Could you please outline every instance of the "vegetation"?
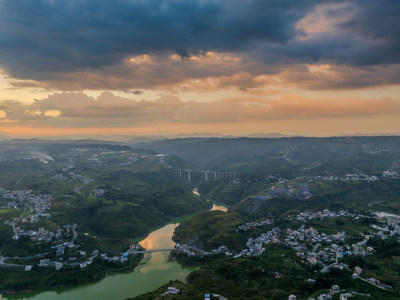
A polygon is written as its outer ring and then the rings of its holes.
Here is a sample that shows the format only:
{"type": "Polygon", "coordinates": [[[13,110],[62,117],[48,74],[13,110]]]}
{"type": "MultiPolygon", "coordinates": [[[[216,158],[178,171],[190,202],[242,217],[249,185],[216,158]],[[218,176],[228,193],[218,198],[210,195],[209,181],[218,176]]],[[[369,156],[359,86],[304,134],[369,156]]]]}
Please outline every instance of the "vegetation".
{"type": "MultiPolygon", "coordinates": [[[[175,218],[210,208],[211,204],[201,197],[193,195],[190,185],[180,181],[173,168],[185,166],[185,162],[176,157],[158,156],[152,151],[138,150],[125,146],[87,142],[56,142],[16,141],[0,144],[0,178],[1,184],[0,203],[0,247],[3,256],[24,258],[43,253],[50,253],[39,258],[11,261],[6,261],[25,265],[30,264],[36,267],[28,273],[21,268],[0,273],[0,290],[7,291],[30,290],[42,290],[62,286],[81,284],[102,279],[108,270],[116,268],[114,264],[97,261],[82,271],[79,267],[75,268],[65,266],[57,272],[52,268],[38,268],[39,259],[48,258],[56,261],[55,252],[51,247],[72,239],[72,232],[67,233],[60,241],[38,242],[25,235],[14,241],[12,227],[8,223],[16,217],[21,219],[35,214],[34,203],[24,201],[22,195],[13,200],[4,195],[9,192],[28,191],[33,195],[51,195],[51,206],[46,212],[49,217],[39,217],[37,222],[20,221],[15,225],[26,231],[42,228],[54,232],[66,225],[76,224],[77,236],[74,244],[80,245],[78,249],[66,249],[65,258],[77,256],[78,250],[83,250],[89,253],[97,249],[102,253],[124,253],[132,242],[149,233],[151,229],[164,224],[175,218]],[[10,207],[10,201],[16,201],[10,207]]],[[[139,263],[139,257],[118,267],[130,266],[130,271],[139,263]]]]}
{"type": "Polygon", "coordinates": [[[6,272],[0,272],[0,280],[1,284],[0,289],[0,293],[7,293],[17,291],[26,293],[47,290],[57,288],[81,285],[102,280],[110,270],[117,270],[113,273],[131,272],[138,265],[143,256],[141,255],[133,256],[126,264],[119,264],[97,261],[83,270],[78,266],[75,267],[65,266],[61,269],[55,272],[53,268],[41,268],[35,265],[30,272],[26,272],[23,268],[8,268],[6,272]]]}
{"type": "Polygon", "coordinates": [[[171,282],[156,291],[132,298],[136,300],[148,300],[158,298],[170,285],[182,290],[181,294],[176,296],[169,296],[163,299],[204,299],[204,293],[216,293],[231,299],[287,299],[290,294],[294,294],[301,298],[313,297],[329,290],[334,283],[347,291],[353,291],[365,294],[370,293],[374,295],[370,299],[397,299],[397,293],[384,291],[358,280],[352,279],[348,271],[333,270],[326,274],[315,273],[313,269],[301,263],[293,250],[280,245],[269,245],[265,254],[258,257],[234,259],[222,259],[202,267],[189,275],[187,283],[171,282]],[[308,278],[315,279],[315,284],[306,283],[308,278]]]}
{"type": "MultiPolygon", "coordinates": [[[[400,164],[400,137],[350,137],[346,138],[216,139],[181,139],[149,142],[135,145],[153,150],[136,149],[121,145],[88,141],[78,142],[14,141],[0,144],[0,241],[1,255],[21,257],[35,268],[29,273],[17,268],[0,274],[0,291],[39,290],[85,283],[100,279],[116,265],[98,260],[83,271],[69,265],[56,272],[53,268],[37,268],[39,258],[30,255],[49,252],[46,257],[55,260],[56,256],[51,248],[57,241],[39,243],[25,235],[13,240],[13,229],[7,221],[28,218],[34,210],[31,204],[10,204],[10,199],[2,196],[8,191],[26,190],[35,195],[52,195],[51,206],[47,212],[50,216],[41,216],[35,224],[27,220],[17,223],[22,229],[35,231],[42,227],[54,232],[66,225],[77,224],[76,244],[89,253],[96,249],[106,253],[122,253],[152,229],[182,216],[200,213],[182,221],[175,231],[174,241],[210,251],[224,244],[231,250],[239,251],[245,247],[247,240],[278,226],[284,237],[286,228],[296,228],[303,224],[329,234],[346,231],[349,244],[361,241],[359,233],[376,232],[371,226],[376,220],[369,218],[358,219],[342,218],[297,222],[292,216],[303,210],[339,210],[358,211],[379,210],[400,214],[400,182],[396,176],[382,177],[383,170],[398,171],[400,164]],[[203,173],[192,173],[190,184],[185,176],[180,177],[176,169],[192,169],[231,172],[235,175],[225,177],[209,176],[206,182],[203,173]],[[245,230],[238,230],[239,225],[267,218],[274,219],[274,223],[245,230]],[[205,198],[230,205],[227,212],[207,211],[211,205],[205,198]],[[194,186],[202,194],[201,198],[191,193],[194,186]],[[167,154],[158,155],[155,151],[167,154]]],[[[291,292],[303,298],[316,296],[336,284],[345,290],[372,294],[371,299],[395,299],[397,295],[351,277],[351,272],[333,269],[325,274],[302,262],[294,250],[280,244],[269,244],[262,256],[233,259],[223,255],[186,257],[181,254],[172,257],[183,264],[199,267],[189,275],[187,283],[173,282],[153,292],[140,296],[135,299],[155,299],[171,285],[181,289],[180,295],[164,297],[167,299],[203,299],[203,294],[213,292],[231,299],[286,299],[291,292]],[[308,278],[315,280],[314,284],[307,283],[308,278]]],[[[400,250],[396,238],[383,240],[372,238],[367,244],[374,249],[373,254],[362,258],[354,256],[341,258],[352,268],[358,266],[363,268],[364,276],[370,276],[391,284],[395,290],[400,289],[400,250]]],[[[141,258],[135,255],[128,263],[117,265],[127,271],[132,270],[141,258]]],[[[64,232],[63,242],[72,239],[72,232],[64,232]]],[[[65,256],[75,256],[78,250],[67,249],[65,256]]],[[[9,259],[9,263],[21,263],[21,259],[9,259]]]]}

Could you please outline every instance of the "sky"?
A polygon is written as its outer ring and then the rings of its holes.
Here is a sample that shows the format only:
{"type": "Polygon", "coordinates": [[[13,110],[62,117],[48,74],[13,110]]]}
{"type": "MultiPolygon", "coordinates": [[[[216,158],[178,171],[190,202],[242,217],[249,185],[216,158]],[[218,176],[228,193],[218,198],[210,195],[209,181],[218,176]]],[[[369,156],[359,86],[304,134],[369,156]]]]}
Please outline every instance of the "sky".
{"type": "Polygon", "coordinates": [[[0,135],[18,137],[77,135],[170,135],[208,132],[229,135],[247,135],[255,133],[280,133],[289,135],[326,136],[349,134],[400,134],[400,1],[388,0],[317,1],[312,0],[37,0],[0,0],[0,135]]]}

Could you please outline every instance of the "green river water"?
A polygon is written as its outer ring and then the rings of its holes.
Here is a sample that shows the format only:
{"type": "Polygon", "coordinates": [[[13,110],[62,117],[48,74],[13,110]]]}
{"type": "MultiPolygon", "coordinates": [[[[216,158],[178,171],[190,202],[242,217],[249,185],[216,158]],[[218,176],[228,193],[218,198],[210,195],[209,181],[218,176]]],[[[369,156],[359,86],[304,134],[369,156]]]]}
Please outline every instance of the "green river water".
{"type": "MultiPolygon", "coordinates": [[[[155,253],[146,254],[139,266],[131,273],[109,276],[97,283],[71,288],[67,288],[44,292],[37,294],[30,294],[14,295],[10,296],[4,295],[0,299],[20,299],[43,300],[50,300],[54,299],[61,300],[110,300],[122,300],[128,297],[133,297],[148,292],[152,291],[171,280],[176,280],[185,281],[186,276],[194,269],[184,268],[176,262],[168,260],[169,252],[153,252],[155,253]]],[[[173,248],[175,244],[172,240],[174,230],[180,223],[167,225],[150,233],[148,237],[141,241],[139,244],[148,250],[157,249],[173,248]]],[[[221,210],[226,211],[226,207],[214,205],[211,210],[221,210]]]]}

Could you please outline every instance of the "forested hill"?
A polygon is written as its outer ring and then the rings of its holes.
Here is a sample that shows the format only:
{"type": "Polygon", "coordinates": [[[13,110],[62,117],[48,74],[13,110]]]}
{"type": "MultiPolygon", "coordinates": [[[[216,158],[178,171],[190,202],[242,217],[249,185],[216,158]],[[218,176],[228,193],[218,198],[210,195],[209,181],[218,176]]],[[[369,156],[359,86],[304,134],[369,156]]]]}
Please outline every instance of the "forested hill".
{"type": "Polygon", "coordinates": [[[341,137],[319,138],[294,137],[288,138],[193,138],[171,139],[138,143],[134,146],[149,149],[161,153],[174,154],[191,163],[198,168],[215,170],[228,169],[240,172],[260,170],[267,168],[272,171],[283,172],[280,168],[283,164],[292,171],[307,170],[314,170],[319,171],[337,166],[344,172],[351,171],[380,172],[385,169],[398,166],[400,154],[400,136],[380,136],[378,137],[341,137]]]}

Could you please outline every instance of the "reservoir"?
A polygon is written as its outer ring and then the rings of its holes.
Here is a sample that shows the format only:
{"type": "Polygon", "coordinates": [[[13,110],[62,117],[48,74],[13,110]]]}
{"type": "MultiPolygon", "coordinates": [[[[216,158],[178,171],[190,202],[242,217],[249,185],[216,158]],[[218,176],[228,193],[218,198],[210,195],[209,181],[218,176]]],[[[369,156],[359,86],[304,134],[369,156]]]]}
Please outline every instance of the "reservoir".
{"type": "MultiPolygon", "coordinates": [[[[183,267],[176,262],[168,260],[169,252],[155,252],[153,253],[147,253],[139,265],[130,273],[114,275],[109,276],[97,283],[71,288],[65,288],[35,294],[3,295],[1,299],[19,299],[42,300],[68,300],[72,299],[77,300],[89,300],[93,299],[100,300],[124,300],[125,298],[132,297],[148,292],[152,291],[171,280],[179,280],[184,282],[187,276],[193,269],[183,267]]],[[[138,243],[147,250],[172,248],[176,245],[172,240],[173,233],[179,223],[174,224],[169,224],[151,233],[143,240],[138,243]]],[[[211,210],[221,210],[226,211],[226,207],[214,205],[211,210]]]]}

